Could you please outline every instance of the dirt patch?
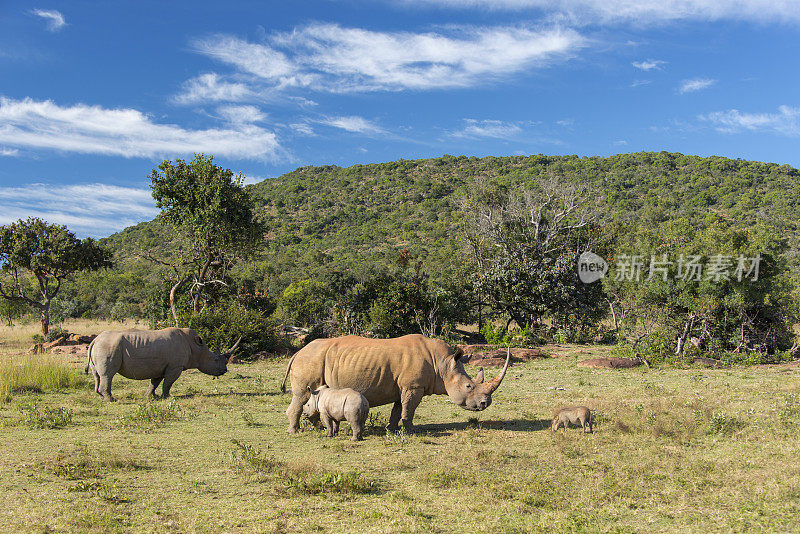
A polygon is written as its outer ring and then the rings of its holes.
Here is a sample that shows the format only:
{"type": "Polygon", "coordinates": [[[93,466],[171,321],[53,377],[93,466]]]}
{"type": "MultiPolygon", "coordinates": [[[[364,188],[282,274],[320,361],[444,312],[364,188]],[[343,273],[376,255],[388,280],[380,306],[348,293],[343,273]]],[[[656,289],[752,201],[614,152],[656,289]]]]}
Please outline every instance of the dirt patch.
{"type": "MultiPolygon", "coordinates": [[[[465,362],[475,366],[488,367],[502,367],[505,363],[507,352],[507,348],[495,348],[489,345],[479,345],[457,345],[463,350],[466,357],[465,362]]],[[[511,348],[511,363],[517,363],[536,359],[549,357],[549,354],[538,348],[511,348]]]]}
{"type": "Polygon", "coordinates": [[[50,353],[67,354],[86,354],[88,344],[77,344],[73,345],[62,345],[51,347],[49,350],[50,353]]]}
{"type": "Polygon", "coordinates": [[[609,358],[596,358],[584,360],[577,363],[577,366],[581,367],[598,368],[623,369],[638,367],[642,363],[634,359],[626,358],[611,357],[609,358]]]}

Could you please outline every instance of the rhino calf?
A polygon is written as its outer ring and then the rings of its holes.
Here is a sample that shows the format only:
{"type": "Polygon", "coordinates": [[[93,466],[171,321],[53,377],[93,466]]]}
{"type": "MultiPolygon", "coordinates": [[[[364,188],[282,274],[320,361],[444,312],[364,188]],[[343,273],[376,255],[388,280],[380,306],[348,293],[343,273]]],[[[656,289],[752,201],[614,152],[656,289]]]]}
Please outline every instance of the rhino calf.
{"type": "Polygon", "coordinates": [[[564,429],[568,429],[570,424],[579,424],[583,427],[583,432],[587,433],[587,427],[589,432],[593,432],[590,410],[584,406],[575,406],[571,407],[565,407],[554,413],[551,427],[554,432],[558,430],[559,427],[563,425],[564,429]]]}
{"type": "Polygon", "coordinates": [[[303,405],[303,413],[312,420],[318,416],[327,430],[327,434],[330,438],[339,432],[339,423],[344,419],[350,424],[353,434],[352,441],[358,441],[362,439],[363,431],[369,410],[369,404],[366,398],[360,393],[350,388],[338,389],[333,389],[323,386],[313,392],[309,386],[308,390],[311,394],[310,399],[303,405]]]}

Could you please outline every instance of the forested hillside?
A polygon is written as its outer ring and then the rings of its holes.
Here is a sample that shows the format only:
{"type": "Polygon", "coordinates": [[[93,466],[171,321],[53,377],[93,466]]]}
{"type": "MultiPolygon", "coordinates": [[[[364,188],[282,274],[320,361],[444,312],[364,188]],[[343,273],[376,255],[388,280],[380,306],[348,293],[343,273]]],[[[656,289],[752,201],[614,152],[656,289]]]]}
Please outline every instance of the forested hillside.
{"type": "MultiPolygon", "coordinates": [[[[651,227],[666,220],[684,218],[699,226],[711,223],[717,216],[737,225],[747,226],[757,220],[767,220],[782,232],[795,233],[800,215],[800,171],[789,166],[724,158],[650,152],[600,157],[554,156],[464,157],[444,156],[436,159],[408,160],[343,168],[335,166],[305,167],[248,187],[258,202],[268,230],[257,264],[275,276],[276,290],[293,280],[344,268],[360,274],[394,263],[399,251],[405,249],[425,260],[426,268],[433,276],[451,276],[458,271],[462,212],[459,201],[469,194],[470,183],[482,179],[509,188],[553,176],[566,181],[588,182],[604,193],[613,211],[611,217],[629,227],[651,227]]],[[[129,228],[104,240],[125,266],[133,258],[132,249],[137,242],[169,250],[158,222],[148,222],[129,228]]]]}

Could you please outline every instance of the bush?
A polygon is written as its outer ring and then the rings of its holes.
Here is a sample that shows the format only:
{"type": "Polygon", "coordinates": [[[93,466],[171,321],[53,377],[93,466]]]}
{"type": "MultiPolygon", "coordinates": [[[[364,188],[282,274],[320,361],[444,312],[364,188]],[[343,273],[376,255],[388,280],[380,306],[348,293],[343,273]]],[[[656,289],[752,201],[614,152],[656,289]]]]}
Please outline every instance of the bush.
{"type": "Polygon", "coordinates": [[[296,282],[292,282],[283,292],[278,302],[278,315],[284,320],[294,325],[305,326],[312,326],[320,324],[327,318],[327,308],[328,292],[324,285],[318,282],[310,280],[303,280],[296,282]]]}
{"type": "Polygon", "coordinates": [[[20,406],[20,412],[22,413],[24,423],[31,428],[36,429],[56,429],[63,428],[72,422],[73,412],[71,409],[61,407],[57,408],[46,407],[40,408],[34,404],[32,405],[20,406]]]}
{"type": "Polygon", "coordinates": [[[55,327],[50,329],[44,339],[46,342],[50,342],[62,336],[68,335],[69,332],[59,327],[55,327]]]}
{"type": "Polygon", "coordinates": [[[495,326],[490,323],[486,323],[480,331],[487,343],[493,345],[508,345],[510,340],[509,333],[500,326],[495,326]]]}
{"type": "Polygon", "coordinates": [[[241,336],[242,340],[236,352],[244,358],[260,351],[273,351],[285,347],[287,342],[276,334],[277,322],[260,311],[247,309],[239,305],[226,306],[218,305],[206,309],[181,321],[197,331],[200,336],[205,340],[209,347],[220,352],[229,349],[241,336]]]}

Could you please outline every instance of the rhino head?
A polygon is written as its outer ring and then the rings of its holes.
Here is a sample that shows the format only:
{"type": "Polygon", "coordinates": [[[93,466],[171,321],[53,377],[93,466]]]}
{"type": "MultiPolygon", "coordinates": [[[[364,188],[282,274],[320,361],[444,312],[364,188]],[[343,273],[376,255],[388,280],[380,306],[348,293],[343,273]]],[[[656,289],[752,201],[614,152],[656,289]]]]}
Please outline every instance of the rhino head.
{"type": "Polygon", "coordinates": [[[510,347],[507,353],[505,364],[500,374],[496,377],[485,382],[482,367],[474,379],[469,377],[463,367],[464,354],[461,349],[457,348],[452,359],[448,359],[442,373],[442,377],[447,395],[453,403],[467,410],[474,411],[481,411],[487,408],[492,403],[492,394],[499,386],[506,374],[510,361],[510,347]]]}
{"type": "Polygon", "coordinates": [[[230,349],[221,354],[211,351],[199,335],[192,329],[183,329],[188,338],[193,361],[194,361],[197,369],[206,374],[216,377],[223,375],[227,372],[227,365],[229,357],[238,346],[242,338],[240,337],[230,349]]]}

